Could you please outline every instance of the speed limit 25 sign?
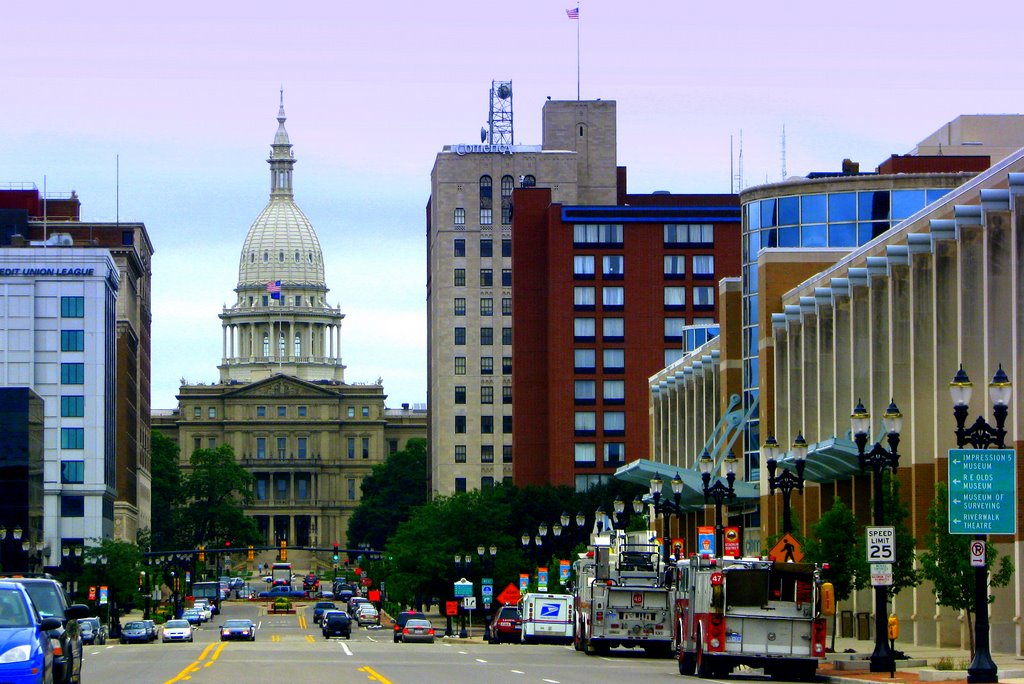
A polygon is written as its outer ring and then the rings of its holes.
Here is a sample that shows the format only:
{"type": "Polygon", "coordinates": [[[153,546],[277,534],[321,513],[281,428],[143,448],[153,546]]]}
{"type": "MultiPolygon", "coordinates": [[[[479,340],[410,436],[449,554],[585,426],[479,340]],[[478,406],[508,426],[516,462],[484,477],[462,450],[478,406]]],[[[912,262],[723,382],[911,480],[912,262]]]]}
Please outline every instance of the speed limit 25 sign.
{"type": "Polygon", "coordinates": [[[890,526],[866,527],[867,539],[867,559],[868,563],[892,563],[895,559],[894,527],[890,526]]]}

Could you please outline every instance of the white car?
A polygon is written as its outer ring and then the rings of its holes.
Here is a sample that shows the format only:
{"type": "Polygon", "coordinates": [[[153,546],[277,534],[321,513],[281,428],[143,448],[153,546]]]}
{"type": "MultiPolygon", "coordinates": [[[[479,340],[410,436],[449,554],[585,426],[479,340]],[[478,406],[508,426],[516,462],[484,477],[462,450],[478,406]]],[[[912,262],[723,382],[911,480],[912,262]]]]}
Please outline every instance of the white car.
{"type": "Polygon", "coordinates": [[[180,619],[178,620],[170,620],[163,626],[162,633],[162,642],[176,641],[193,642],[193,632],[192,627],[187,620],[180,619]]]}
{"type": "Polygon", "coordinates": [[[201,611],[203,617],[203,621],[206,622],[212,619],[213,615],[212,608],[205,600],[196,600],[194,604],[194,608],[201,611]]]}

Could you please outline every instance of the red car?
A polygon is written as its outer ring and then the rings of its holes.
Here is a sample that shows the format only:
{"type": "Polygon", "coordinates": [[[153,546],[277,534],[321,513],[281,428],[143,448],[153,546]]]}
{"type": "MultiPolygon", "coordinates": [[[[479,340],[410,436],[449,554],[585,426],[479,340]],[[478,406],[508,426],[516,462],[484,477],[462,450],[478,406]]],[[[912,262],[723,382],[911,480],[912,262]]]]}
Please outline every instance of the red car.
{"type": "Polygon", "coordinates": [[[495,644],[499,644],[503,641],[513,643],[521,642],[522,624],[521,616],[517,607],[513,606],[504,606],[495,614],[491,629],[491,638],[490,643],[495,644]]]}

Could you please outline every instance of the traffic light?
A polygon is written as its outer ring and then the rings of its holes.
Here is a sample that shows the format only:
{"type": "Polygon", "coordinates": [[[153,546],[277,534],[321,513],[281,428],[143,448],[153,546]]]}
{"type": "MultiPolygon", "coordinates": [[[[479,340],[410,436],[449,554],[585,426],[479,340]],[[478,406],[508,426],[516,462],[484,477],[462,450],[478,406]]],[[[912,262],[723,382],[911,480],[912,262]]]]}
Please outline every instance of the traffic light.
{"type": "Polygon", "coordinates": [[[198,545],[198,561],[205,562],[205,545],[198,545]]]}
{"type": "Polygon", "coordinates": [[[225,544],[225,548],[230,548],[231,546],[231,541],[227,540],[229,541],[225,541],[224,546],[225,544]]]}
{"type": "Polygon", "coordinates": [[[247,561],[253,561],[255,556],[254,551],[254,547],[253,545],[249,545],[247,549],[247,561]]]}
{"type": "Polygon", "coordinates": [[[287,560],[287,543],[285,539],[280,541],[279,551],[280,561],[285,563],[287,560]]]}
{"type": "Polygon", "coordinates": [[[339,543],[334,541],[333,548],[333,560],[336,564],[339,560],[339,543]]]}

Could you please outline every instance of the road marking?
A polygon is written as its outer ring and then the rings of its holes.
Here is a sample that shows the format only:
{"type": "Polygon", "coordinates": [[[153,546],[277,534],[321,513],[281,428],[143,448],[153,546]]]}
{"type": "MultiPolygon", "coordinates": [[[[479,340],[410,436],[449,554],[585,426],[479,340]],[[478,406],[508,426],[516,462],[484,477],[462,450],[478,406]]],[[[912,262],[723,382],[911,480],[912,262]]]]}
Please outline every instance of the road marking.
{"type": "Polygon", "coordinates": [[[523,671],[515,670],[510,670],[510,672],[516,674],[523,675],[525,674],[523,671]]]}
{"type": "Polygon", "coordinates": [[[370,641],[374,643],[377,643],[377,640],[372,637],[368,636],[366,638],[370,641]]]}
{"type": "Polygon", "coordinates": [[[271,641],[275,643],[281,641],[280,635],[276,635],[276,634],[271,636],[271,641]]]}
{"type": "Polygon", "coordinates": [[[544,679],[542,679],[543,682],[547,682],[549,684],[559,684],[558,680],[544,679]]]}
{"type": "Polygon", "coordinates": [[[311,635],[307,634],[306,636],[305,634],[305,640],[310,643],[315,643],[315,638],[311,635]]]}
{"type": "Polygon", "coordinates": [[[467,654],[467,652],[463,651],[458,651],[459,654],[467,654]]]}
{"type": "MultiPolygon", "coordinates": [[[[200,670],[200,663],[205,660],[209,653],[217,645],[212,643],[205,647],[196,660],[188,665],[172,679],[168,680],[165,684],[172,684],[177,682],[191,679],[191,674],[200,670]]],[[[227,644],[223,643],[219,645],[221,649],[227,644]]]]}
{"type": "Polygon", "coordinates": [[[348,645],[343,642],[340,642],[340,646],[347,656],[352,656],[353,654],[349,648],[348,645]]]}
{"type": "Polygon", "coordinates": [[[220,654],[226,646],[228,642],[221,642],[219,646],[213,653],[208,661],[204,665],[204,667],[208,667],[214,664],[220,654]]]}
{"type": "Polygon", "coordinates": [[[477,658],[476,660],[477,662],[486,664],[488,662],[485,660],[477,658]]]}
{"type": "Polygon", "coordinates": [[[359,671],[367,673],[368,680],[380,682],[382,684],[391,684],[390,680],[388,680],[368,666],[359,668],[359,671]]]}

